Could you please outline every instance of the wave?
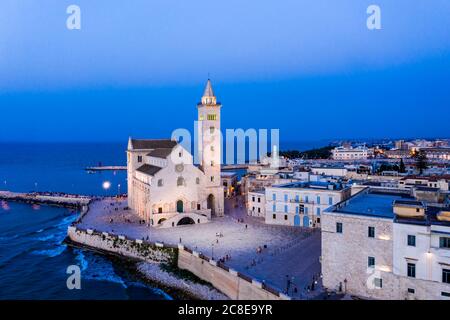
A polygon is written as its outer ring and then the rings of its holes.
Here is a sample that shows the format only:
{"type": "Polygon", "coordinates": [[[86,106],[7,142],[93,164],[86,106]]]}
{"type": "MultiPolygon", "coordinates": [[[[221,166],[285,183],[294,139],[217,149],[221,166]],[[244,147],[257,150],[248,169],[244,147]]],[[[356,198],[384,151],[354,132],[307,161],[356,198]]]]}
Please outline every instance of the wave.
{"type": "Polygon", "coordinates": [[[57,247],[52,249],[38,250],[32,252],[32,254],[36,255],[40,255],[45,256],[52,258],[58,256],[63,253],[66,249],[67,246],[63,245],[57,247]]]}
{"type": "Polygon", "coordinates": [[[75,249],[74,251],[76,254],[75,260],[79,263],[79,266],[82,271],[82,279],[89,280],[101,281],[105,281],[119,284],[126,289],[127,285],[120,276],[118,276],[115,272],[111,262],[105,258],[94,254],[89,252],[86,253],[79,249],[75,249]]]}

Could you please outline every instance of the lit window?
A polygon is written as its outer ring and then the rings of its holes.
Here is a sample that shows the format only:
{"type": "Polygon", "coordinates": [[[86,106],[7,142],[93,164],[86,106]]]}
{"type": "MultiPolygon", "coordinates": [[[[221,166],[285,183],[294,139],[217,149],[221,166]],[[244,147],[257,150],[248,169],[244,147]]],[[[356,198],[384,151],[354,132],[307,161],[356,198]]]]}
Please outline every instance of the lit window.
{"type": "Polygon", "coordinates": [[[208,114],[207,116],[207,120],[213,121],[217,120],[217,118],[216,114],[208,114]]]}
{"type": "Polygon", "coordinates": [[[203,121],[204,120],[204,116],[202,115],[200,115],[199,118],[200,121],[203,121]]]}

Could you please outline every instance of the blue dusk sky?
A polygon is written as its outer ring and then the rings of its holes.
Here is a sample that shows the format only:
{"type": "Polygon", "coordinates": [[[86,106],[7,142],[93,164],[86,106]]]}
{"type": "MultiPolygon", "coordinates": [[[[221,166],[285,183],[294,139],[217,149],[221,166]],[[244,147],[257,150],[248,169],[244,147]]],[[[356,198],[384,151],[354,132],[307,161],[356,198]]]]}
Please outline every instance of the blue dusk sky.
{"type": "Polygon", "coordinates": [[[170,137],[172,130],[178,128],[192,128],[196,113],[196,104],[200,99],[206,79],[210,75],[218,98],[223,104],[222,128],[280,128],[280,141],[306,141],[328,139],[403,137],[450,137],[450,0],[221,0],[134,0],[130,1],[108,0],[0,0],[0,141],[126,141],[129,136],[144,138],[159,138],[170,137]],[[371,30],[366,27],[367,7],[372,4],[380,5],[382,30],[371,30]],[[67,7],[76,3],[81,9],[81,30],[66,29],[67,7]]]}

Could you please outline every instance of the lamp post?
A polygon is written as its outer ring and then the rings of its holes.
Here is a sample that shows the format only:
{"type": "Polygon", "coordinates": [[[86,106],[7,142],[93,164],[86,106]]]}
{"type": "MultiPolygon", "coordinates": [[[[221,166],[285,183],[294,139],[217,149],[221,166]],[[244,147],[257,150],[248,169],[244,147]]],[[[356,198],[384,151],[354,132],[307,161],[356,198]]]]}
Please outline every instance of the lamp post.
{"type": "Polygon", "coordinates": [[[118,184],[118,194],[120,197],[120,192],[121,184],[118,184]]]}

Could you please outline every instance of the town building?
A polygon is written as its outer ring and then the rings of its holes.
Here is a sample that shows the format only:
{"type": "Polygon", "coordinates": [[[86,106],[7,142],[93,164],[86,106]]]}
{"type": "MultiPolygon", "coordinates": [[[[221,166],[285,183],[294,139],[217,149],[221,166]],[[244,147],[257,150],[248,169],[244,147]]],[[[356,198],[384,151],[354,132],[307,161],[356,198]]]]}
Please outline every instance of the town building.
{"type": "Polygon", "coordinates": [[[450,212],[445,208],[427,206],[424,202],[414,199],[408,190],[375,190],[371,188],[366,188],[351,198],[327,209],[322,216],[322,256],[321,261],[324,288],[334,291],[338,291],[366,298],[385,299],[450,299],[450,212]]]}
{"type": "Polygon", "coordinates": [[[368,159],[369,157],[373,157],[373,149],[369,148],[365,146],[351,147],[353,146],[341,146],[334,148],[332,151],[332,156],[334,160],[348,161],[355,160],[359,160],[368,159]]]}
{"type": "Polygon", "coordinates": [[[220,132],[221,104],[217,102],[210,81],[208,79],[201,101],[197,106],[200,128],[198,148],[199,164],[194,164],[193,155],[175,140],[145,140],[129,139],[127,154],[128,206],[151,226],[172,227],[183,224],[202,223],[215,216],[222,216],[224,212],[224,190],[221,180],[221,155],[220,132]]]}
{"type": "Polygon", "coordinates": [[[261,218],[265,218],[266,204],[265,191],[263,190],[255,190],[248,193],[247,202],[247,214],[250,216],[261,218]]]}
{"type": "Polygon", "coordinates": [[[224,196],[226,197],[230,197],[234,196],[237,190],[238,184],[238,176],[236,172],[227,171],[223,171],[222,170],[221,175],[222,184],[224,188],[224,196]]]}
{"type": "Polygon", "coordinates": [[[350,197],[351,191],[351,187],[345,187],[342,183],[328,182],[294,182],[285,184],[272,186],[265,188],[266,209],[265,220],[266,224],[272,224],[311,227],[319,227],[321,223],[321,214],[325,209],[350,197]]]}

